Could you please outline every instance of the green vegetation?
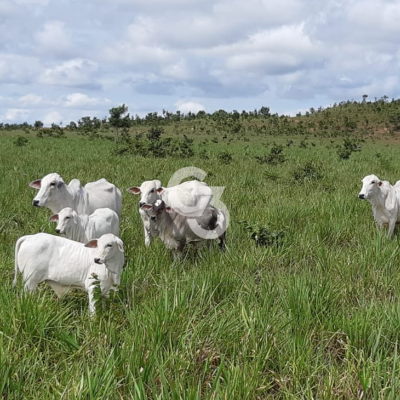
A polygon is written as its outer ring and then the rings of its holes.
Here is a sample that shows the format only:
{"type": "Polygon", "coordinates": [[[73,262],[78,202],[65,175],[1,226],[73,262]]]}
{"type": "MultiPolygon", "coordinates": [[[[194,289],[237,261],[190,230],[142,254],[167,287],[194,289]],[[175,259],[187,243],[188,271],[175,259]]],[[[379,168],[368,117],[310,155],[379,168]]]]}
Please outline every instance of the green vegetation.
{"type": "Polygon", "coordinates": [[[293,119],[271,115],[267,107],[256,113],[201,113],[185,116],[166,113],[134,121],[129,128],[97,120],[89,130],[89,122],[78,121],[75,128],[43,128],[37,120],[34,127],[18,127],[18,131],[2,125],[0,145],[0,395],[3,399],[312,399],[399,399],[400,389],[399,331],[400,325],[400,258],[398,234],[392,241],[375,228],[369,203],[357,199],[363,176],[373,173],[394,183],[400,176],[398,135],[392,116],[400,102],[382,99],[372,103],[345,103],[293,119]],[[55,233],[49,220],[50,210],[31,207],[34,192],[27,183],[51,172],[59,172],[66,182],[78,177],[83,183],[105,177],[123,190],[121,233],[127,259],[119,291],[108,302],[107,309],[92,319],[88,318],[86,293],[73,290],[60,301],[45,283],[31,296],[13,292],[14,244],[19,236],[41,232],[55,233]],[[128,194],[124,189],[158,177],[165,184],[177,169],[193,165],[207,172],[206,182],[211,186],[226,186],[221,201],[227,205],[231,217],[225,255],[213,248],[175,264],[159,239],[146,249],[137,198],[128,194]],[[346,160],[338,156],[338,146],[344,146],[344,138],[363,146],[346,160]],[[166,144],[183,140],[192,151],[190,155],[164,151],[166,144]],[[284,155],[284,162],[259,162],[273,154],[284,155]],[[143,144],[143,152],[130,151],[136,140],[143,144]],[[15,144],[18,136],[28,138],[28,146],[15,144]],[[155,154],[156,143],[164,155],[155,154]]]}

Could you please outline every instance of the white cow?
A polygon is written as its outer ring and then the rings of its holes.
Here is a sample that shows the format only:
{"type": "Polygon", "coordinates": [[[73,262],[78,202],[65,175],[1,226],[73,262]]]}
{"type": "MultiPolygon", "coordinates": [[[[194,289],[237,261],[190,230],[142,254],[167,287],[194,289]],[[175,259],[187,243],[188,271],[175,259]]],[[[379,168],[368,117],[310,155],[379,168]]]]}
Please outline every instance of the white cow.
{"type": "Polygon", "coordinates": [[[142,194],[139,202],[139,212],[143,223],[145,238],[145,245],[148,246],[151,244],[150,219],[150,215],[148,211],[142,210],[140,207],[146,204],[153,204],[159,197],[157,190],[162,187],[161,181],[157,180],[143,182],[140,187],[137,186],[127,189],[130,193],[135,194],[142,194]]]}
{"type": "Polygon", "coordinates": [[[90,215],[84,214],[80,215],[70,207],[66,207],[57,214],[53,214],[49,219],[51,221],[58,222],[55,231],[68,239],[84,243],[88,242],[90,239],[97,238],[107,233],[111,233],[119,237],[119,229],[120,225],[118,216],[115,211],[108,208],[101,208],[96,210],[90,215]]]}
{"type": "Polygon", "coordinates": [[[24,289],[31,292],[42,282],[47,282],[55,292],[58,297],[75,288],[87,291],[89,296],[89,313],[95,313],[95,302],[93,296],[93,274],[97,275],[100,282],[101,293],[107,297],[114,284],[118,285],[120,281],[120,276],[124,262],[124,252],[122,240],[112,234],[106,234],[98,239],[94,239],[85,244],[80,243],[64,238],[44,233],[24,236],[17,240],[15,248],[15,268],[14,287],[16,286],[18,270],[23,273],[24,289]]]}
{"type": "Polygon", "coordinates": [[[198,247],[203,246],[208,239],[219,239],[219,246],[221,251],[225,251],[226,233],[226,216],[222,210],[212,207],[206,207],[202,215],[197,217],[187,217],[181,214],[173,212],[172,208],[167,206],[163,200],[157,200],[153,205],[145,204],[141,208],[151,213],[150,223],[151,235],[160,237],[166,247],[172,251],[175,259],[181,253],[187,244],[192,244],[198,247]],[[200,227],[201,232],[197,231],[200,227]]]}
{"type": "Polygon", "coordinates": [[[78,214],[92,214],[96,209],[108,207],[116,212],[120,218],[122,207],[122,196],[120,190],[114,185],[110,183],[104,178],[94,182],[89,182],[83,187],[78,179],[73,179],[67,186],[64,182],[61,176],[56,173],[51,173],[41,179],[33,181],[28,185],[33,188],[40,190],[33,200],[33,205],[39,207],[49,207],[54,214],[60,212],[63,208],[70,207],[75,210],[78,214]]]}
{"type": "Polygon", "coordinates": [[[394,231],[397,222],[400,222],[400,181],[396,182],[395,186],[393,186],[387,181],[382,181],[375,175],[368,175],[362,179],[362,188],[358,196],[361,199],[368,200],[371,204],[375,221],[379,228],[381,228],[388,225],[388,236],[391,237],[394,231]]]}
{"type": "Polygon", "coordinates": [[[141,207],[146,204],[152,205],[159,199],[164,201],[166,205],[182,215],[194,217],[201,216],[203,211],[208,205],[212,198],[212,190],[206,183],[195,180],[184,182],[175,186],[166,188],[162,187],[159,180],[145,181],[139,188],[138,186],[127,189],[131,194],[141,194],[139,205],[139,211],[143,222],[145,234],[145,242],[146,246],[150,245],[152,235],[150,231],[150,226],[149,219],[151,213],[141,207]]]}

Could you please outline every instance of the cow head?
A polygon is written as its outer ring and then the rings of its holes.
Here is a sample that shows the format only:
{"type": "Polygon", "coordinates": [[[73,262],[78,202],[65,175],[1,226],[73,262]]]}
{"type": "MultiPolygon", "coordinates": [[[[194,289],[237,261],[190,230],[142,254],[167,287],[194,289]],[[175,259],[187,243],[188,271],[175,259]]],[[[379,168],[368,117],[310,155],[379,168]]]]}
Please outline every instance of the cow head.
{"type": "Polygon", "coordinates": [[[369,175],[365,177],[364,177],[362,181],[362,188],[358,196],[360,199],[364,199],[369,200],[374,198],[380,190],[381,184],[382,186],[382,181],[375,175],[369,175]]]}
{"type": "Polygon", "coordinates": [[[38,194],[34,197],[32,204],[38,207],[49,206],[58,202],[58,200],[62,194],[63,189],[65,184],[62,178],[59,174],[55,173],[47,174],[44,178],[37,180],[33,181],[28,185],[31,187],[39,190],[38,194]]]}
{"type": "Polygon", "coordinates": [[[121,239],[114,235],[109,233],[110,234],[103,234],[100,238],[91,240],[84,245],[86,247],[96,249],[95,256],[93,261],[97,264],[105,264],[106,268],[111,272],[119,278],[124,262],[124,252],[123,243],[121,239]]]}
{"type": "Polygon", "coordinates": [[[161,182],[158,180],[153,180],[151,181],[146,181],[142,183],[140,187],[136,186],[127,189],[127,191],[133,194],[141,194],[139,202],[139,208],[146,204],[153,204],[159,197],[159,191],[161,187],[161,182]]]}
{"type": "Polygon", "coordinates": [[[73,226],[77,224],[78,215],[77,215],[76,211],[69,207],[67,207],[63,209],[57,214],[52,215],[49,219],[51,221],[57,222],[57,225],[55,231],[60,234],[62,235],[66,235],[73,227],[73,226]]]}

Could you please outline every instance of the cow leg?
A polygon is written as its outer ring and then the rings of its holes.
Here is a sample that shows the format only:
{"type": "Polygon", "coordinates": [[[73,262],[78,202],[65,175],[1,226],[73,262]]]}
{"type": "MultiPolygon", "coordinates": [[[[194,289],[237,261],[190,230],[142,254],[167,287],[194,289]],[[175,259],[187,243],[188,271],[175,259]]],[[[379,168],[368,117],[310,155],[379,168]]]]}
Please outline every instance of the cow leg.
{"type": "Polygon", "coordinates": [[[29,279],[29,280],[25,282],[24,287],[24,291],[32,293],[36,288],[38,284],[39,283],[33,280],[34,279],[29,279]]]}
{"type": "Polygon", "coordinates": [[[145,240],[145,244],[147,247],[150,246],[151,242],[151,236],[149,230],[145,227],[144,226],[145,240]]]}
{"type": "Polygon", "coordinates": [[[225,252],[226,248],[226,232],[224,232],[218,239],[219,243],[219,247],[221,252],[225,252]]]}
{"type": "Polygon", "coordinates": [[[396,224],[396,220],[394,218],[392,221],[391,219],[389,223],[388,236],[389,238],[393,235],[396,224]]]}

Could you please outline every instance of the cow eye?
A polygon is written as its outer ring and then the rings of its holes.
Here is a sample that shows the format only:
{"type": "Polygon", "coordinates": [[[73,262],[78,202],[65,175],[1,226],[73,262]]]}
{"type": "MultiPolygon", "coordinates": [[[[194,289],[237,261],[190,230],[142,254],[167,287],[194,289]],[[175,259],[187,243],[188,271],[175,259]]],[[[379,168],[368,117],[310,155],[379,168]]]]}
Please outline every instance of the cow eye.
{"type": "Polygon", "coordinates": [[[372,180],[371,184],[375,184],[377,182],[373,181],[372,180]]]}
{"type": "Polygon", "coordinates": [[[151,191],[150,193],[154,193],[154,189],[152,190],[151,191]]]}
{"type": "Polygon", "coordinates": [[[114,244],[110,243],[105,246],[107,247],[112,247],[113,245],[114,244]]]}
{"type": "Polygon", "coordinates": [[[52,187],[54,187],[56,184],[56,182],[51,182],[50,185],[52,187]]]}
{"type": "Polygon", "coordinates": [[[64,218],[67,220],[71,218],[68,216],[64,218]]]}

